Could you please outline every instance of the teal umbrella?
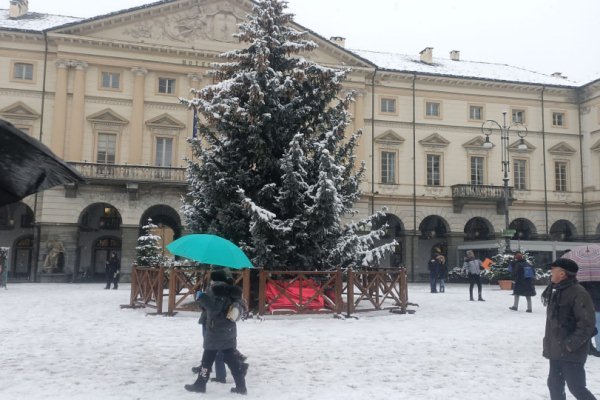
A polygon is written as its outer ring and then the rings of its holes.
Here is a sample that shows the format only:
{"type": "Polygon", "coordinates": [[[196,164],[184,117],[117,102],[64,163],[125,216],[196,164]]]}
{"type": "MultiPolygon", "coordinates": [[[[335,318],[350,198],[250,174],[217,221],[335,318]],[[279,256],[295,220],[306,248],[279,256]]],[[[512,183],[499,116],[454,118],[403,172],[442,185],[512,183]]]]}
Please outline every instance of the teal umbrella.
{"type": "Polygon", "coordinates": [[[180,256],[206,264],[211,264],[235,269],[250,268],[254,267],[248,258],[240,248],[230,241],[215,235],[207,234],[192,234],[180,238],[167,245],[167,248],[172,254],[180,256]]]}

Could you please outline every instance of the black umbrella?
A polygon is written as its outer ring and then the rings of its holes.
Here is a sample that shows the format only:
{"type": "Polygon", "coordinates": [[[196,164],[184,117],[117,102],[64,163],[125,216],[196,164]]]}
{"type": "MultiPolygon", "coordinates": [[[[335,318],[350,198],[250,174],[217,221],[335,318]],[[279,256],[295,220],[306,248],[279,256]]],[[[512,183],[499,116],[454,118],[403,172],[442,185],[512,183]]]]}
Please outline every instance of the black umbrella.
{"type": "Polygon", "coordinates": [[[83,182],[84,178],[73,168],[59,158],[46,146],[6,121],[0,120],[0,206],[16,202],[29,195],[60,184],[69,183],[83,182]]]}

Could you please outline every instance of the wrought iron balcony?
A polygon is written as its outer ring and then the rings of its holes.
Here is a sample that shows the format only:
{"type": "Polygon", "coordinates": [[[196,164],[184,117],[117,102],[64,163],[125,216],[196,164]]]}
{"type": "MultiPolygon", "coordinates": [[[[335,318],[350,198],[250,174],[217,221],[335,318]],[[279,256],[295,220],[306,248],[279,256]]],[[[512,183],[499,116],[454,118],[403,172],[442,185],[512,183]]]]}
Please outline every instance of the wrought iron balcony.
{"type": "MultiPolygon", "coordinates": [[[[480,185],[459,184],[451,186],[454,210],[455,213],[461,213],[464,205],[469,203],[480,202],[493,202],[497,205],[497,214],[503,214],[504,210],[504,186],[480,185]]],[[[514,199],[513,194],[513,187],[508,187],[508,205],[511,206],[514,199]]]]}
{"type": "Polygon", "coordinates": [[[72,166],[84,176],[88,180],[95,183],[113,183],[117,182],[126,183],[164,183],[172,185],[186,185],[185,168],[161,167],[150,166],[107,164],[68,162],[72,166]]]}

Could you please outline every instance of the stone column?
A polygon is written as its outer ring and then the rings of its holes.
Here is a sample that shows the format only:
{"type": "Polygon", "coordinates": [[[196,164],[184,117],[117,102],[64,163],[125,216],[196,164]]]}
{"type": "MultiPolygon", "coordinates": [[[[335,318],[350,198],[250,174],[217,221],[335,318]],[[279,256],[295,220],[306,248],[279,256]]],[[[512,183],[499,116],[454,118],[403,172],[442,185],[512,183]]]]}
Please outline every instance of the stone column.
{"type": "Polygon", "coordinates": [[[67,149],[65,158],[69,161],[82,161],[82,157],[84,130],[85,104],[85,70],[88,66],[87,62],[79,61],[74,61],[71,65],[75,67],[75,72],[73,94],[72,103],[70,109],[70,123],[68,135],[68,140],[66,144],[67,149]]]}
{"type": "Polygon", "coordinates": [[[145,76],[147,72],[146,68],[135,67],[131,70],[134,75],[134,84],[132,109],[129,148],[129,160],[127,160],[127,164],[138,165],[142,165],[143,134],[144,130],[144,98],[145,76]]]}
{"type": "Polygon", "coordinates": [[[60,59],[55,62],[57,70],[56,75],[54,106],[52,127],[51,146],[52,151],[58,156],[63,158],[65,154],[65,142],[67,99],[67,91],[68,75],[69,61],[60,59]]]}
{"type": "Polygon", "coordinates": [[[121,226],[121,273],[120,282],[131,282],[131,277],[132,263],[135,262],[137,241],[139,234],[139,226],[127,226],[129,227],[121,226]]]}

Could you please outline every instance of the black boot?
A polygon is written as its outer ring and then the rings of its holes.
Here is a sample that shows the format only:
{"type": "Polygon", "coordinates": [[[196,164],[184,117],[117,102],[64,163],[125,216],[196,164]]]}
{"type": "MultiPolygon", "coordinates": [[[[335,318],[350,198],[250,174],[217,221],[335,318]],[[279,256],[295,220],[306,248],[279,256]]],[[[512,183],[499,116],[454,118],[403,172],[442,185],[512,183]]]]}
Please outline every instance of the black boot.
{"type": "Polygon", "coordinates": [[[247,394],[247,390],[245,382],[245,373],[241,373],[243,372],[247,372],[247,368],[248,364],[247,364],[243,364],[239,364],[239,370],[234,374],[232,374],[236,385],[235,387],[231,388],[231,392],[233,393],[237,393],[242,395],[246,395],[247,394]],[[243,366],[245,365],[246,365],[246,367],[243,366]]]}
{"type": "Polygon", "coordinates": [[[192,384],[187,384],[184,386],[186,390],[193,392],[197,392],[204,393],[206,392],[206,385],[210,371],[206,368],[202,367],[199,372],[196,381],[192,384]]]}
{"type": "Polygon", "coordinates": [[[588,355],[591,355],[596,357],[600,357],[600,351],[597,349],[590,343],[589,349],[588,351],[588,355]]]}
{"type": "Polygon", "coordinates": [[[486,301],[482,298],[481,294],[479,294],[478,299],[478,301],[486,301]]]}

